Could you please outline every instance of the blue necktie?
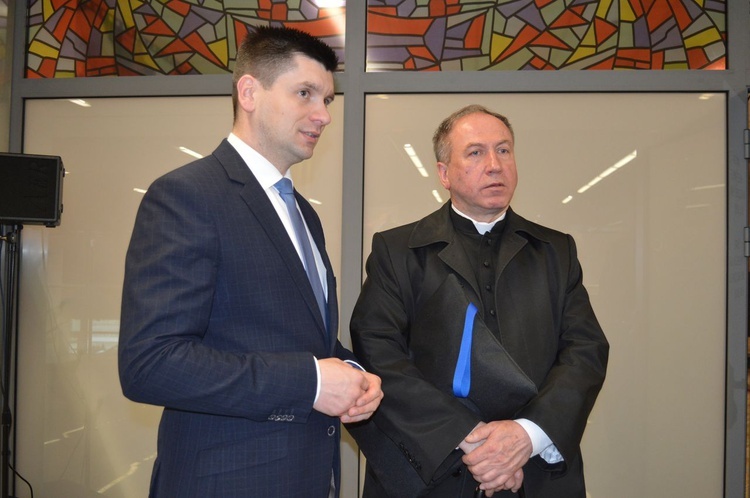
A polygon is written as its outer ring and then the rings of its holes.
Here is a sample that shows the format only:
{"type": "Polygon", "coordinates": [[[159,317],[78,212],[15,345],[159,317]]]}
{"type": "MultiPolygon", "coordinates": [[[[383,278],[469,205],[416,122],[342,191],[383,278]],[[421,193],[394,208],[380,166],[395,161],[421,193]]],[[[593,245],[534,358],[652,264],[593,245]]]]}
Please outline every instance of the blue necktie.
{"type": "Polygon", "coordinates": [[[308,278],[310,282],[318,304],[323,320],[327,325],[326,304],[326,300],[317,268],[313,252],[304,222],[297,207],[291,180],[287,178],[282,178],[275,185],[286,205],[287,210],[290,216],[295,234],[303,255],[303,261],[308,278]]]}

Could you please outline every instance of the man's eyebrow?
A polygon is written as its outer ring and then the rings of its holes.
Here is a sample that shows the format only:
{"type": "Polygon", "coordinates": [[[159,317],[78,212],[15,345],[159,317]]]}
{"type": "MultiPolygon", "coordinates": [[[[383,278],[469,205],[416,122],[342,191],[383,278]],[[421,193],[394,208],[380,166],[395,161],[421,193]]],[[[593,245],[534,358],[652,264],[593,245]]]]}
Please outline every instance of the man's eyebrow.
{"type": "MultiPolygon", "coordinates": [[[[492,142],[492,145],[497,145],[512,144],[512,140],[508,139],[504,139],[496,142],[492,142]]],[[[468,146],[483,146],[490,142],[472,142],[467,145],[468,146]]]]}
{"type": "Polygon", "coordinates": [[[465,150],[476,147],[483,148],[492,147],[496,147],[502,145],[512,145],[513,141],[509,139],[505,139],[488,146],[485,142],[470,142],[465,146],[465,150]]]}
{"type": "MultiPolygon", "coordinates": [[[[322,87],[316,83],[315,83],[311,81],[304,81],[300,83],[300,86],[322,93],[323,91],[322,87]]],[[[328,95],[325,97],[333,101],[335,97],[335,92],[332,92],[328,95]]]]}
{"type": "Polygon", "coordinates": [[[485,147],[485,144],[482,142],[471,142],[466,145],[465,149],[468,149],[474,147],[485,147]]]}

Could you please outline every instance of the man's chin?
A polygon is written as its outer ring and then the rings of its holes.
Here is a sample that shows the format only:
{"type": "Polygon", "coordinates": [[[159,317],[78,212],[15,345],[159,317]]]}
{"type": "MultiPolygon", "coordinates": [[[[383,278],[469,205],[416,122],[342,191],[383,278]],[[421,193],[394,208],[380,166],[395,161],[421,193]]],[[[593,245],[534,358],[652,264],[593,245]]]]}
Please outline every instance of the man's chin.
{"type": "Polygon", "coordinates": [[[311,158],[313,155],[315,144],[314,144],[303,147],[302,147],[298,150],[298,154],[301,162],[302,161],[303,161],[311,158]]]}

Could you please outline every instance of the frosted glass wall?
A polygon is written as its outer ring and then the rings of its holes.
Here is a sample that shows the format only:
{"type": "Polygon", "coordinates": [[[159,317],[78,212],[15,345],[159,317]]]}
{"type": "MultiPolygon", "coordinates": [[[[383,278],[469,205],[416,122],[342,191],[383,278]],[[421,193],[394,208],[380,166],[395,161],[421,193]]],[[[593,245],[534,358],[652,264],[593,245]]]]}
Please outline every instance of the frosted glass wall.
{"type": "MultiPolygon", "coordinates": [[[[519,184],[513,208],[527,218],[574,235],[593,304],[612,345],[608,378],[589,422],[583,446],[590,496],[604,498],[721,496],[723,478],[726,305],[726,101],[723,94],[641,94],[371,95],[367,98],[365,139],[364,228],[363,238],[366,258],[373,232],[423,217],[447,198],[435,176],[430,141],[433,130],[447,114],[469,102],[480,102],[509,116],[516,131],[519,184]],[[577,191],[635,151],[635,158],[584,192],[577,191]],[[403,150],[409,142],[424,163],[427,178],[420,174],[403,150]]],[[[122,397],[117,378],[116,349],[124,256],[141,193],[155,177],[192,159],[179,150],[181,146],[206,155],[231,131],[231,105],[229,97],[93,99],[87,109],[63,99],[26,101],[25,153],[61,155],[69,174],[65,179],[63,223],[58,228],[24,227],[23,240],[17,408],[17,470],[34,485],[34,495],[60,498],[145,496],[153,462],[159,408],[131,403],[122,397]]],[[[300,192],[315,200],[325,226],[329,251],[338,274],[342,236],[352,237],[349,227],[341,227],[343,98],[335,99],[333,120],[311,162],[292,169],[300,192]]],[[[345,486],[357,481],[356,455],[345,442],[345,486]]],[[[28,487],[17,479],[17,497],[30,497],[28,487]]],[[[359,288],[339,288],[342,293],[357,293],[359,288]]]]}

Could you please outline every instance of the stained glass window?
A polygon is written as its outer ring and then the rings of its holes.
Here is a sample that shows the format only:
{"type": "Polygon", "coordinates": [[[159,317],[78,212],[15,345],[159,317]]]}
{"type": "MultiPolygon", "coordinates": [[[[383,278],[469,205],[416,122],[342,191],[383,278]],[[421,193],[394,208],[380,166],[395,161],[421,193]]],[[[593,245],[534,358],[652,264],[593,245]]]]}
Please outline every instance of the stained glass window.
{"type": "Polygon", "coordinates": [[[421,71],[462,70],[651,69],[726,69],[726,0],[511,0],[493,1],[471,0],[368,0],[367,69],[373,71],[415,70],[421,71]]]}
{"type": "Polygon", "coordinates": [[[94,0],[71,2],[59,0],[29,0],[29,32],[26,74],[27,78],[49,78],[117,75],[186,74],[217,74],[231,71],[238,44],[254,25],[282,25],[295,27],[319,37],[335,49],[343,63],[344,0],[296,0],[283,2],[268,0],[143,0],[136,1],[94,0]]]}
{"type": "MultiPolygon", "coordinates": [[[[726,0],[367,0],[367,71],[430,71],[600,69],[726,69],[726,0]]],[[[343,64],[345,0],[144,0],[140,1],[94,0],[67,2],[60,0],[29,0],[29,31],[26,76],[32,78],[167,74],[211,74],[231,71],[237,45],[254,25],[265,24],[293,26],[319,36],[337,51],[343,64]]]]}

